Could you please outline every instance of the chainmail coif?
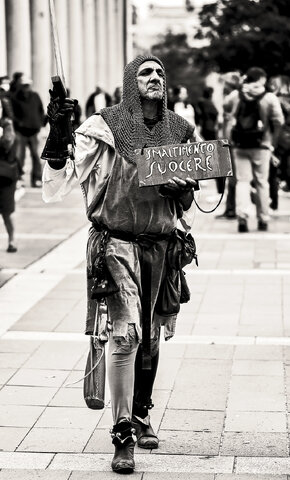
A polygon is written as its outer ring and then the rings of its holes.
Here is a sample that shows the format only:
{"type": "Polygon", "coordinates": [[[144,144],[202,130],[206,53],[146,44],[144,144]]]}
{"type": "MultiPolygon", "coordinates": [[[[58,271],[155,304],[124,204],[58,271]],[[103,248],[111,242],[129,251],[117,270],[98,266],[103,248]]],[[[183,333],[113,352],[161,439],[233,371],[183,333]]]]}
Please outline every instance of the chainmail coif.
{"type": "Polygon", "coordinates": [[[164,75],[164,87],[163,98],[160,102],[159,119],[154,128],[150,131],[144,123],[143,113],[137,80],[137,72],[140,66],[147,61],[154,61],[158,63],[165,73],[164,65],[157,57],[150,55],[139,55],[136,59],[129,63],[124,70],[122,103],[102,109],[100,113],[110,128],[113,134],[115,142],[115,147],[119,154],[130,161],[134,161],[134,150],[140,148],[182,143],[187,141],[191,136],[193,132],[193,127],[184,119],[167,108],[166,80],[164,75]]]}

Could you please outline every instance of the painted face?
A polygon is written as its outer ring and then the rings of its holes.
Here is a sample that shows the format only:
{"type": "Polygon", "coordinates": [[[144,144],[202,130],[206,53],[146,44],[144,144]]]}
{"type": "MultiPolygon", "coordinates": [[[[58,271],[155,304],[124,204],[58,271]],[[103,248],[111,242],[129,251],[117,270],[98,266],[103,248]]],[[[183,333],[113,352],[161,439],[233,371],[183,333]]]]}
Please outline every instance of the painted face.
{"type": "Polygon", "coordinates": [[[160,100],[163,98],[164,84],[164,72],[161,66],[157,62],[153,61],[145,61],[139,68],[137,72],[137,81],[140,94],[141,98],[152,100],[160,100]]]}

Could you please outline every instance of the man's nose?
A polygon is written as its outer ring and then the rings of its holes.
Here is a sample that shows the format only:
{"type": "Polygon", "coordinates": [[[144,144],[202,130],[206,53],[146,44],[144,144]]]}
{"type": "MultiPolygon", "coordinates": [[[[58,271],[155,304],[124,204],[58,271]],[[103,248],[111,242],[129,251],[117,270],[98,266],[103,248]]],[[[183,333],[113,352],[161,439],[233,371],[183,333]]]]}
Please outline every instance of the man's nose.
{"type": "Polygon", "coordinates": [[[159,81],[160,83],[160,78],[156,70],[155,70],[151,73],[150,80],[153,81],[159,81]]]}

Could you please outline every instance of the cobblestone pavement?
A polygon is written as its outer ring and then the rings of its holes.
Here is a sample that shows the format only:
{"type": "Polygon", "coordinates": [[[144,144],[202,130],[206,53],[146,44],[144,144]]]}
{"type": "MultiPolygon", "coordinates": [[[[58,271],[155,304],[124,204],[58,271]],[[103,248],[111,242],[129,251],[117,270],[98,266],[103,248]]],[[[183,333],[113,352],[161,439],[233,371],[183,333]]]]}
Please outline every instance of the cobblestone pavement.
{"type": "MultiPolygon", "coordinates": [[[[283,196],[280,203],[280,210],[272,218],[268,233],[257,232],[256,222],[252,218],[250,234],[238,234],[236,221],[216,220],[214,215],[197,214],[194,230],[199,256],[199,269],[191,265],[187,270],[187,277],[192,293],[192,301],[183,307],[178,320],[177,333],[174,339],[161,345],[161,358],[153,400],[156,406],[152,411],[152,421],[160,436],[160,448],[156,451],[146,451],[136,448],[136,473],[121,478],[149,480],[154,479],[179,480],[290,480],[289,434],[290,378],[290,197],[283,196]]],[[[28,189],[17,205],[16,219],[19,251],[14,255],[5,253],[6,241],[4,230],[0,230],[0,313],[0,479],[110,480],[118,477],[110,471],[112,447],[108,430],[111,426],[110,400],[107,387],[107,405],[104,411],[92,411],[86,408],[82,396],[82,383],[71,384],[82,377],[89,341],[83,334],[85,310],[85,270],[84,261],[87,227],[80,191],[76,190],[61,204],[43,205],[38,189],[28,189]]],[[[214,183],[208,182],[203,190],[201,202],[208,208],[207,198],[214,194],[214,183]]],[[[224,211],[222,205],[216,213],[224,211]]]]}

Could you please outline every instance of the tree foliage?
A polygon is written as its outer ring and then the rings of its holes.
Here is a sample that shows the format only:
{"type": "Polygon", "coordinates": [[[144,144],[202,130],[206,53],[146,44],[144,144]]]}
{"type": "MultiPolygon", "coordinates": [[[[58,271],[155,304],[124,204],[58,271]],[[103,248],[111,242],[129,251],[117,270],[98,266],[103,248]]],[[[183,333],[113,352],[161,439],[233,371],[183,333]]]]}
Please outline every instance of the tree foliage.
{"type": "Polygon", "coordinates": [[[205,71],[214,70],[222,72],[237,70],[244,72],[251,66],[258,66],[265,69],[268,75],[285,74],[290,75],[290,0],[217,0],[216,3],[205,4],[200,13],[200,28],[196,36],[200,39],[205,39],[209,40],[209,45],[199,50],[197,57],[199,63],[205,71]]]}
{"type": "Polygon", "coordinates": [[[201,87],[203,80],[198,67],[197,68],[194,61],[196,50],[189,46],[187,42],[187,38],[186,34],[174,34],[169,31],[164,36],[160,36],[160,41],[151,48],[152,53],[162,60],[166,68],[167,80],[168,86],[182,85],[186,87],[190,95],[191,100],[195,101],[200,95],[201,87]]]}

